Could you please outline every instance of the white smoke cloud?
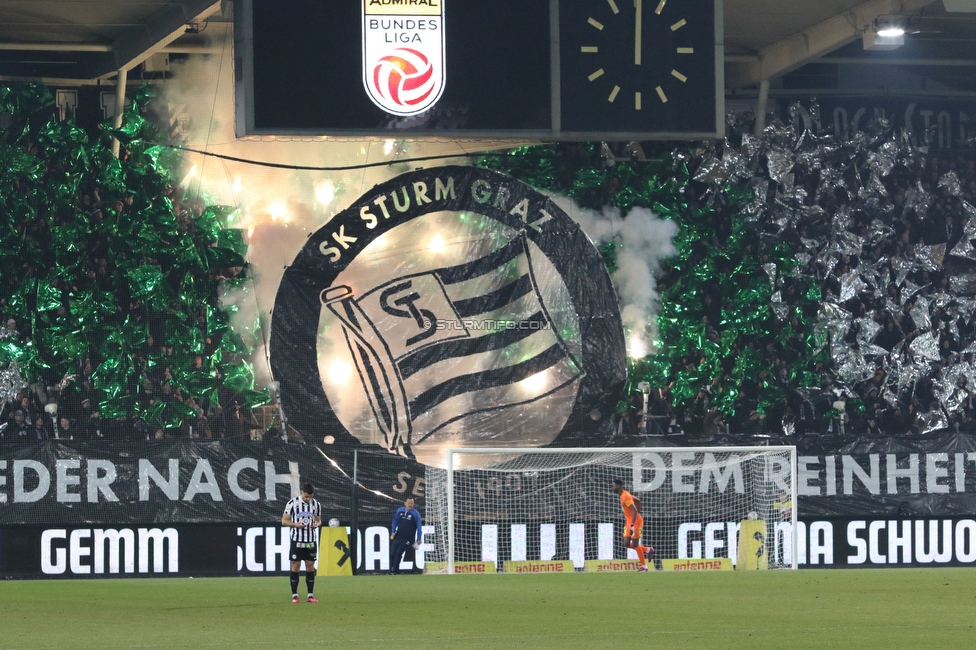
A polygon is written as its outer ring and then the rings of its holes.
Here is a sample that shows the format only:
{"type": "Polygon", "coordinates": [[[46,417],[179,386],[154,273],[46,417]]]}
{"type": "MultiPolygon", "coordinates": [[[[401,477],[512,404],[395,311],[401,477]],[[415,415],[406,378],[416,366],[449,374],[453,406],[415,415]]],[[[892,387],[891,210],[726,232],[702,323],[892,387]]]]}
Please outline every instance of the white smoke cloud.
{"type": "MultiPolygon", "coordinates": [[[[258,389],[272,380],[265,344],[269,337],[270,315],[284,268],[294,260],[307,238],[368,189],[413,168],[397,161],[410,156],[464,154],[504,146],[499,142],[407,142],[388,140],[265,137],[236,139],[234,126],[235,112],[233,61],[231,40],[210,43],[219,52],[208,56],[192,56],[173,68],[174,78],[163,86],[159,98],[185,133],[186,147],[239,158],[293,166],[342,167],[389,161],[392,165],[336,172],[328,172],[270,168],[187,153],[185,174],[196,168],[189,180],[191,196],[200,193],[216,203],[241,207],[240,222],[228,225],[245,229],[249,236],[248,257],[254,286],[238,290],[248,296],[225,295],[224,302],[238,306],[232,325],[239,331],[260,320],[259,348],[252,359],[258,389]]],[[[465,159],[446,159],[442,164],[457,164],[465,159]]],[[[421,165],[428,167],[438,164],[429,160],[421,165]]],[[[504,147],[526,144],[508,142],[504,147]]]]}
{"type": "Polygon", "coordinates": [[[582,208],[571,199],[563,196],[552,196],[553,200],[577,223],[592,241],[598,245],[610,242],[621,244],[616,256],[617,268],[612,277],[621,305],[621,315],[627,336],[627,350],[631,357],[640,358],[653,351],[657,333],[656,318],[658,307],[658,296],[654,274],[659,269],[661,261],[678,253],[672,242],[679,229],[676,223],[659,217],[650,209],[635,207],[624,217],[619,208],[609,206],[600,211],[582,208]]]}
{"type": "MultiPolygon", "coordinates": [[[[241,208],[239,222],[229,225],[245,229],[249,238],[248,259],[253,285],[224,296],[223,303],[238,306],[232,325],[240,332],[260,322],[256,351],[252,359],[258,389],[272,381],[265,343],[269,337],[271,309],[285,268],[292,262],[309,236],[371,187],[414,168],[398,161],[407,157],[458,154],[527,145],[533,142],[477,141],[404,142],[388,140],[268,137],[236,139],[234,128],[235,111],[232,45],[229,39],[212,43],[219,52],[208,56],[192,56],[174,68],[174,79],[163,86],[160,99],[185,129],[187,147],[240,158],[294,166],[343,167],[386,161],[393,164],[372,168],[330,172],[270,168],[186,153],[186,168],[197,167],[190,181],[191,195],[200,193],[216,202],[241,208]]],[[[556,200],[575,219],[595,243],[615,239],[623,244],[614,276],[632,356],[643,356],[654,337],[656,294],[653,274],[662,258],[676,253],[671,242],[677,229],[674,223],[660,219],[649,210],[635,208],[624,220],[616,208],[597,212],[582,209],[567,199],[556,200]]],[[[441,164],[463,164],[464,158],[445,159],[441,164]]],[[[428,168],[439,163],[427,161],[419,164],[428,168]]]]}

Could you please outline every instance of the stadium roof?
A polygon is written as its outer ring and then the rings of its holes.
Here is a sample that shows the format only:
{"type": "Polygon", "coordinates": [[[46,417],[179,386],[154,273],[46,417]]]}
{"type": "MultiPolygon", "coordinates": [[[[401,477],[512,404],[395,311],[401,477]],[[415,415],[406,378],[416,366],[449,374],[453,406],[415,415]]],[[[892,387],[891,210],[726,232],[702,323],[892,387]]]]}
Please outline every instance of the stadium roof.
{"type": "Polygon", "coordinates": [[[95,81],[114,76],[119,69],[132,69],[142,64],[153,55],[167,50],[184,52],[205,51],[201,31],[212,27],[207,21],[211,18],[222,21],[222,26],[229,27],[232,13],[221,15],[222,2],[218,0],[0,0],[0,79],[8,81],[26,79],[95,81]]]}
{"type": "MultiPolygon", "coordinates": [[[[775,79],[810,62],[826,62],[841,65],[890,64],[924,67],[927,74],[961,92],[976,90],[976,0],[724,0],[727,91],[755,86],[764,79],[775,79]],[[868,50],[861,43],[870,41],[879,24],[898,21],[908,28],[904,46],[893,50],[868,50]]],[[[0,0],[0,81],[35,79],[64,83],[107,80],[122,68],[132,70],[158,52],[205,53],[211,37],[231,30],[233,10],[231,0],[0,0]]]]}
{"type": "Polygon", "coordinates": [[[963,91],[976,91],[976,0],[759,0],[725,0],[726,90],[753,86],[764,79],[775,79],[806,64],[816,62],[840,65],[893,65],[925,68],[925,75],[963,91]],[[899,24],[905,28],[904,45],[894,49],[872,48],[871,44],[878,29],[886,24],[899,24]]]}

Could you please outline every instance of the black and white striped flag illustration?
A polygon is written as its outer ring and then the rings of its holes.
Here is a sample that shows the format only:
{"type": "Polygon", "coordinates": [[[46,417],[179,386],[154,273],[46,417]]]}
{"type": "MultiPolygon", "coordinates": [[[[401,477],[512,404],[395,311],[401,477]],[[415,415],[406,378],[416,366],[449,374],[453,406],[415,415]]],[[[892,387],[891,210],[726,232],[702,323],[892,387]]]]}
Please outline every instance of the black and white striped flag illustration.
{"type": "Polygon", "coordinates": [[[396,278],[356,296],[348,285],[332,286],[321,292],[322,305],[338,318],[374,417],[389,450],[402,454],[447,425],[471,415],[537,401],[583,376],[582,368],[557,333],[535,280],[524,234],[479,259],[463,264],[396,278]]]}

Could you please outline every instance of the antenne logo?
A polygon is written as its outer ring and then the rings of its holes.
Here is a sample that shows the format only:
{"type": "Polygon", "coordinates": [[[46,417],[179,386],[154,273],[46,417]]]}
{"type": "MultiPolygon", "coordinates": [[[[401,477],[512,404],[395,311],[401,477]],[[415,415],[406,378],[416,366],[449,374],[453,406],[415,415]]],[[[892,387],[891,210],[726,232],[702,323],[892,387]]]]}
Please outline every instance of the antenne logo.
{"type": "Polygon", "coordinates": [[[313,235],[284,274],[276,300],[271,331],[271,363],[289,423],[301,432],[375,445],[426,462],[440,460],[444,446],[539,446],[551,443],[567,428],[589,440],[613,433],[611,416],[626,375],[623,333],[616,296],[601,257],[584,233],[549,198],[504,175],[476,168],[445,167],[408,173],[375,187],[313,235]]]}
{"type": "Polygon", "coordinates": [[[404,116],[419,114],[432,106],[443,93],[446,78],[445,69],[445,46],[443,0],[416,0],[412,1],[378,0],[363,0],[363,80],[367,93],[375,104],[388,113],[404,116]]]}

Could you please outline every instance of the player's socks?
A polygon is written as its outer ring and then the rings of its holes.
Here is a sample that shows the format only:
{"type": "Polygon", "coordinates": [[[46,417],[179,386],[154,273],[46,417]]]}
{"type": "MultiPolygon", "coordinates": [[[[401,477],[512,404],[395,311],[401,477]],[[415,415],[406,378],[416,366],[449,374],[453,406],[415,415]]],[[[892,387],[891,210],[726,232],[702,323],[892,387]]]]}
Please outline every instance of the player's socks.
{"type": "Polygon", "coordinates": [[[314,572],[306,573],[306,582],[308,595],[311,599],[312,595],[313,597],[315,576],[314,572]]]}
{"type": "Polygon", "coordinates": [[[297,596],[299,581],[299,572],[292,571],[290,574],[290,583],[292,592],[295,598],[297,596]]]}
{"type": "Polygon", "coordinates": [[[635,547],[636,554],[638,555],[638,559],[641,565],[646,565],[645,548],[647,548],[643,546],[639,545],[635,547]]]}

